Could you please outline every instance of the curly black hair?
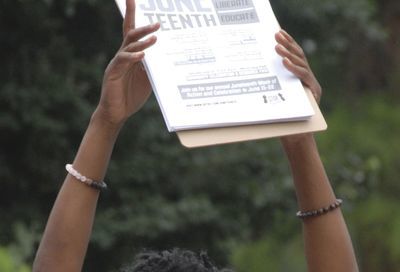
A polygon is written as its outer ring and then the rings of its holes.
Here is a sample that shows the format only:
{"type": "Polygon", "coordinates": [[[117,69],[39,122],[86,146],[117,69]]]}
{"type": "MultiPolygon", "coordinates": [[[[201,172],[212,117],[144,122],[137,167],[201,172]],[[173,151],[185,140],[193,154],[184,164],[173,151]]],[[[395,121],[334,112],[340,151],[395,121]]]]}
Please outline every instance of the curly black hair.
{"type": "Polygon", "coordinates": [[[137,255],[134,261],[133,265],[123,268],[120,272],[192,272],[233,272],[230,270],[224,269],[220,270],[213,264],[206,253],[202,252],[198,254],[191,251],[177,248],[169,250],[161,251],[145,251],[137,255]]]}

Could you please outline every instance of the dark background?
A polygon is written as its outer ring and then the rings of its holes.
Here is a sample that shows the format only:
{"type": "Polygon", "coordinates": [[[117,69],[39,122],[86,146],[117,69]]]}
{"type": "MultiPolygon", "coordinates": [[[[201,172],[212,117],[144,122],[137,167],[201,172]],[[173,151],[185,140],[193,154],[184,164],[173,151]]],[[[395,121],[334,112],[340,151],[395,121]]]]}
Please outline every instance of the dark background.
{"type": "MultiPolygon", "coordinates": [[[[132,256],[142,248],[167,248],[178,246],[195,250],[206,249],[219,265],[227,265],[239,271],[306,271],[301,239],[301,224],[294,216],[297,208],[288,166],[278,140],[270,140],[191,150],[182,147],[174,134],[168,134],[153,96],[143,109],[126,125],[118,141],[107,176],[110,189],[101,196],[95,227],[84,271],[115,271],[132,260],[132,256]]],[[[56,194],[65,176],[64,165],[72,161],[99,95],[103,71],[120,44],[122,19],[113,1],[85,0],[0,0],[0,271],[28,271],[56,194]]],[[[325,1],[271,0],[282,27],[292,34],[304,48],[312,66],[324,89],[321,107],[329,125],[329,131],[317,135],[322,156],[337,195],[345,199],[344,210],[352,235],[362,271],[397,271],[400,266],[400,219],[398,196],[400,192],[400,106],[400,2],[396,0],[339,0],[325,1]]]]}

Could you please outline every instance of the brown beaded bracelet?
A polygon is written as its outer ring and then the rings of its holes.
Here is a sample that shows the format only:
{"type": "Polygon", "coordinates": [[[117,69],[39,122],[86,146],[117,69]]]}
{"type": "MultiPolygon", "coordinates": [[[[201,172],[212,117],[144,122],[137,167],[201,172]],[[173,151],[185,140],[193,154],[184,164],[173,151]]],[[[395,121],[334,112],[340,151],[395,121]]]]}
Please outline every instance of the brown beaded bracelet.
{"type": "Polygon", "coordinates": [[[322,215],[334,210],[338,208],[342,205],[343,201],[342,199],[336,199],[335,202],[326,207],[315,210],[307,211],[298,211],[296,214],[297,217],[303,219],[310,217],[314,217],[322,215]]]}

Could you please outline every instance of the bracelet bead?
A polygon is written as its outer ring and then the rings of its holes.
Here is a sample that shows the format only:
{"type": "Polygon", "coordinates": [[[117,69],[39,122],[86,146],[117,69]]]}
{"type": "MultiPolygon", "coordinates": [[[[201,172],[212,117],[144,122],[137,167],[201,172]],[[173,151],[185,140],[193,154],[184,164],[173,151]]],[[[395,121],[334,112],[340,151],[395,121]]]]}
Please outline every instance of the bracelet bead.
{"type": "Polygon", "coordinates": [[[343,201],[342,199],[336,199],[334,203],[330,204],[330,205],[316,210],[306,211],[298,211],[296,214],[297,217],[303,219],[310,217],[314,217],[318,216],[323,215],[338,208],[342,205],[343,201]]]}
{"type": "Polygon", "coordinates": [[[107,184],[103,181],[95,181],[83,175],[76,170],[75,170],[71,164],[67,164],[66,163],[65,168],[69,174],[79,181],[93,188],[98,190],[102,190],[107,189],[107,184]]]}

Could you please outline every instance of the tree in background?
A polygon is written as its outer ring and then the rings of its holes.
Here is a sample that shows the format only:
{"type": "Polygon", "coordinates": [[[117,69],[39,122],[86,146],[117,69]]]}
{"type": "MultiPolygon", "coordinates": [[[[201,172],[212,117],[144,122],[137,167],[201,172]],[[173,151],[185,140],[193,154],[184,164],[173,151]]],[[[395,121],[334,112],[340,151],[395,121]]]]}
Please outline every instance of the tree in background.
{"type": "Polygon", "coordinates": [[[389,56],[389,62],[385,64],[387,64],[390,68],[388,76],[390,81],[390,87],[394,92],[398,92],[398,87],[400,84],[400,24],[400,5],[399,1],[392,0],[388,0],[384,1],[376,1],[379,8],[379,12],[378,15],[381,19],[384,26],[387,32],[387,37],[385,45],[385,51],[387,56],[389,56]]]}

